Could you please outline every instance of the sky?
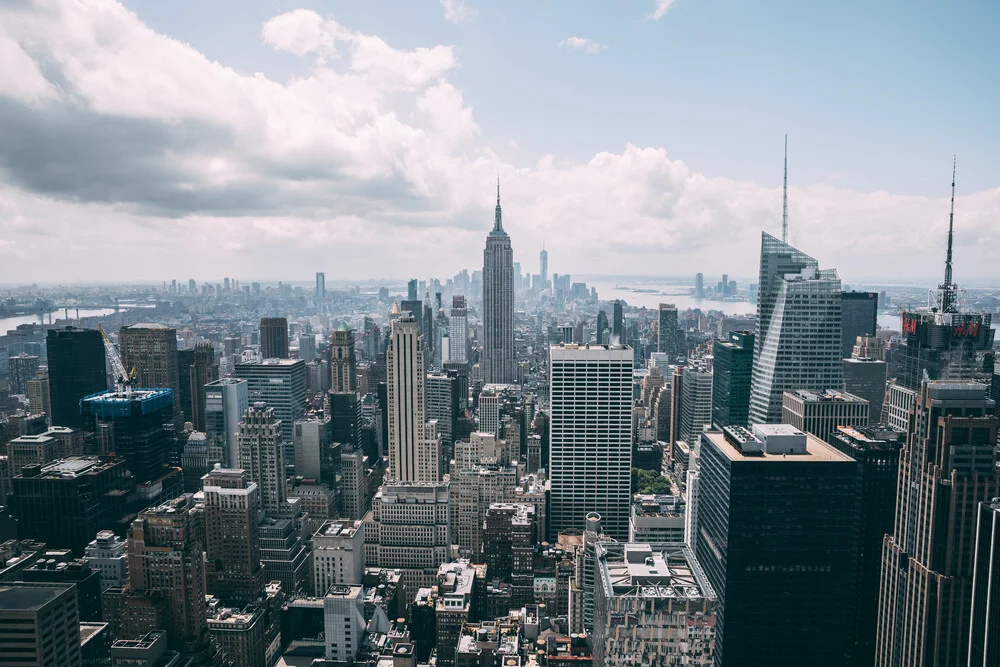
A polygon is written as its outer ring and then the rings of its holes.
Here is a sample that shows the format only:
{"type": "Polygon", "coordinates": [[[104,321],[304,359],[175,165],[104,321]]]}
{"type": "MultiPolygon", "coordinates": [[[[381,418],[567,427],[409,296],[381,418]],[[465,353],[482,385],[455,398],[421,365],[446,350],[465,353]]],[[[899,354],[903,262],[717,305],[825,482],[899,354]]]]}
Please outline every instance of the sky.
{"type": "Polygon", "coordinates": [[[850,282],[912,280],[938,282],[943,272],[953,154],[957,156],[955,276],[958,283],[1000,283],[1000,44],[992,33],[1000,21],[1000,3],[907,1],[814,3],[778,0],[485,1],[477,0],[316,1],[0,0],[0,276],[0,283],[213,279],[309,280],[316,270],[331,280],[448,276],[480,266],[500,178],[505,227],[524,271],[536,272],[543,242],[556,273],[634,275],[756,275],[761,231],[781,234],[783,136],[788,135],[790,241],[850,282]]]}

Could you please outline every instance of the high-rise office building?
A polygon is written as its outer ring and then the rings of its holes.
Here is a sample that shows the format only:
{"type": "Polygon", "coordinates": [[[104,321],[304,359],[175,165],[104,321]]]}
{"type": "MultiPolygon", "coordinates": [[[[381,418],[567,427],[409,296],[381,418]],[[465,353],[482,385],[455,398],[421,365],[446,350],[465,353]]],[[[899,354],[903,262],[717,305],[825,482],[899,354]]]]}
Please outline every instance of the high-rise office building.
{"type": "Polygon", "coordinates": [[[43,466],[57,458],[57,444],[55,438],[45,434],[37,434],[33,435],[22,435],[11,440],[6,444],[7,464],[12,477],[18,475],[25,466],[34,465],[43,466]]]}
{"type": "Polygon", "coordinates": [[[351,520],[338,519],[324,522],[312,537],[312,558],[314,595],[318,597],[325,595],[334,584],[361,584],[365,573],[364,556],[364,524],[359,520],[351,520]]]}
{"type": "Polygon", "coordinates": [[[414,318],[403,316],[393,322],[387,354],[387,379],[389,463],[389,478],[403,482],[435,482],[440,480],[440,441],[436,432],[436,425],[427,422],[425,356],[423,343],[414,318]]]}
{"type": "Polygon", "coordinates": [[[792,667],[804,664],[851,665],[855,621],[857,462],[817,438],[786,425],[755,425],[752,431],[735,426],[701,435],[697,509],[697,556],[722,604],[716,624],[716,666],[792,667]]]}
{"type": "Polygon", "coordinates": [[[631,475],[632,350],[626,346],[579,346],[574,344],[550,347],[549,364],[551,415],[549,446],[551,481],[550,539],[566,528],[581,528],[588,513],[597,512],[604,518],[605,531],[617,539],[626,540],[628,533],[631,475]]]}
{"type": "Polygon", "coordinates": [[[320,315],[325,314],[326,308],[325,272],[316,272],[316,278],[315,297],[316,301],[317,311],[320,315]]]}
{"type": "Polygon", "coordinates": [[[283,429],[282,438],[288,449],[286,458],[292,461],[293,423],[304,415],[306,406],[306,368],[303,360],[275,359],[266,359],[262,361],[235,364],[235,376],[248,382],[248,394],[250,403],[261,401],[274,410],[276,418],[281,420],[283,429]]]}
{"type": "Polygon", "coordinates": [[[83,425],[79,403],[81,398],[107,389],[107,381],[104,343],[99,331],[67,327],[59,329],[51,329],[47,332],[46,343],[50,398],[52,410],[50,424],[78,428],[83,425]]]}
{"type": "Polygon", "coordinates": [[[426,407],[428,420],[436,420],[442,447],[449,452],[454,442],[454,435],[459,414],[459,379],[456,373],[428,373],[426,381],[426,407]]]}
{"type": "Polygon", "coordinates": [[[239,467],[239,457],[237,431],[243,415],[249,406],[248,380],[234,378],[224,378],[204,385],[205,403],[205,429],[209,450],[209,460],[221,462],[227,467],[239,467]]]}
{"type": "Polygon", "coordinates": [[[844,391],[869,401],[869,424],[877,424],[881,420],[882,408],[886,394],[887,372],[888,365],[884,361],[867,358],[845,358],[843,362],[844,391]]]}
{"type": "Polygon", "coordinates": [[[625,324],[623,308],[623,302],[617,298],[613,303],[612,332],[612,342],[616,344],[626,344],[625,335],[625,324]]]}
{"type": "Polygon", "coordinates": [[[682,339],[678,324],[678,314],[676,306],[672,304],[660,303],[658,309],[658,352],[667,354],[671,360],[683,353],[680,344],[682,339]]]}
{"type": "Polygon", "coordinates": [[[841,284],[836,270],[819,270],[816,260],[764,232],[762,240],[758,302],[758,314],[749,420],[753,423],[777,423],[781,421],[783,393],[800,389],[819,390],[842,387],[841,324],[841,284]]]}
{"type": "Polygon", "coordinates": [[[299,358],[308,363],[316,357],[316,338],[314,334],[308,333],[310,334],[300,334],[298,337],[299,358]]]}
{"type": "Polygon", "coordinates": [[[162,596],[167,602],[168,617],[165,628],[170,646],[179,651],[189,651],[206,636],[205,573],[205,554],[201,541],[196,538],[199,531],[200,514],[196,512],[193,496],[185,495],[162,505],[142,511],[129,527],[126,550],[128,557],[128,588],[133,593],[162,596]]]}
{"type": "Polygon", "coordinates": [[[178,351],[179,376],[179,399],[184,421],[190,421],[196,431],[205,431],[205,385],[218,379],[219,369],[212,344],[203,344],[191,349],[178,351]]]}
{"type": "Polygon", "coordinates": [[[1000,664],[1000,627],[997,612],[1000,607],[1000,498],[995,498],[990,501],[980,503],[977,518],[972,590],[972,611],[968,666],[973,667],[989,667],[1000,664]]]}
{"type": "Polygon", "coordinates": [[[467,362],[469,358],[469,337],[466,300],[464,296],[455,294],[450,312],[449,323],[449,362],[467,362]]]}
{"type": "Polygon", "coordinates": [[[98,444],[98,451],[105,454],[112,453],[124,459],[128,469],[139,483],[154,482],[165,475],[178,452],[173,430],[174,402],[174,392],[170,389],[151,389],[115,392],[109,391],[87,397],[81,401],[81,408],[86,424],[98,444]]]}
{"type": "Polygon", "coordinates": [[[715,664],[716,616],[719,609],[718,598],[693,552],[682,543],[601,543],[596,545],[595,598],[593,620],[593,663],[595,667],[624,667],[634,665],[699,665],[707,667],[715,664]]]}
{"type": "Polygon", "coordinates": [[[331,380],[330,389],[335,392],[352,392],[357,391],[357,365],[356,361],[354,331],[343,325],[334,331],[330,341],[329,354],[331,380]]]}
{"type": "Polygon", "coordinates": [[[48,370],[46,366],[40,366],[34,377],[28,380],[27,385],[27,395],[29,403],[28,409],[30,414],[45,414],[51,423],[51,409],[50,384],[48,370]]]}
{"type": "Polygon", "coordinates": [[[878,597],[872,593],[878,590],[881,578],[882,549],[885,536],[891,533],[895,518],[899,455],[905,440],[905,433],[885,428],[839,426],[828,441],[833,447],[857,461],[858,465],[857,492],[859,514],[857,524],[858,533],[856,638],[853,665],[859,667],[874,665],[878,606],[878,597]]]}
{"type": "Polygon", "coordinates": [[[843,291],[841,296],[842,304],[842,323],[841,358],[850,358],[858,336],[873,336],[877,333],[878,292],[843,291]]]}
{"type": "Polygon", "coordinates": [[[9,389],[11,394],[17,394],[26,395],[28,390],[28,381],[36,376],[40,364],[40,359],[38,356],[23,353],[8,358],[8,379],[9,389]]]}
{"type": "Polygon", "coordinates": [[[884,543],[875,664],[879,667],[932,664],[952,666],[967,665],[969,657],[970,615],[976,539],[975,524],[980,504],[1000,495],[1000,472],[997,467],[995,402],[987,396],[986,386],[977,383],[929,382],[922,384],[910,414],[906,445],[901,452],[895,527],[884,543]]]}
{"type": "Polygon", "coordinates": [[[336,480],[328,477],[324,479],[323,472],[332,464],[323,458],[333,456],[334,450],[333,445],[334,441],[332,423],[329,416],[321,416],[311,415],[295,422],[294,429],[294,462],[295,474],[305,478],[334,484],[336,480]]]}
{"type": "Polygon", "coordinates": [[[0,654],[6,664],[45,667],[82,667],[80,620],[78,607],[76,587],[71,583],[5,582],[0,585],[0,654]]]}
{"type": "Polygon", "coordinates": [[[513,255],[510,238],[502,226],[502,217],[498,184],[494,227],[488,236],[484,253],[483,280],[483,347],[481,362],[484,381],[488,383],[512,384],[518,382],[518,369],[514,348],[514,312],[513,255]]]}
{"type": "Polygon", "coordinates": [[[681,387],[679,423],[680,439],[690,444],[697,442],[704,428],[710,426],[712,421],[713,377],[713,371],[701,366],[692,366],[685,370],[681,387]]]}
{"type": "Polygon", "coordinates": [[[246,411],[238,427],[239,466],[246,474],[249,480],[256,483],[260,491],[260,505],[263,511],[272,516],[281,516],[286,510],[286,486],[285,449],[282,437],[283,430],[281,420],[277,418],[274,409],[261,402],[257,402],[246,411]]]}
{"type": "Polygon", "coordinates": [[[96,535],[95,539],[86,546],[83,558],[95,571],[99,572],[102,592],[108,588],[120,589],[127,584],[127,567],[126,544],[123,539],[110,530],[99,530],[96,535]]]}
{"type": "Polygon", "coordinates": [[[454,510],[451,515],[453,540],[465,554],[478,554],[480,550],[484,518],[491,503],[509,501],[514,498],[517,481],[517,469],[512,466],[505,443],[489,433],[477,432],[455,444],[455,454],[451,475],[451,498],[454,510]]]}
{"type": "Polygon", "coordinates": [[[596,333],[595,342],[598,344],[606,344],[610,343],[610,325],[605,310],[599,310],[596,319],[596,333]]]}
{"type": "Polygon", "coordinates": [[[206,568],[207,591],[227,605],[243,606],[262,596],[265,582],[261,560],[257,525],[260,506],[260,494],[257,484],[249,480],[245,470],[216,467],[203,477],[206,568]]]}
{"type": "Polygon", "coordinates": [[[418,298],[418,283],[417,279],[410,279],[407,284],[407,301],[416,301],[418,298]]]}
{"type": "Polygon", "coordinates": [[[810,433],[824,441],[829,443],[838,426],[850,426],[854,427],[867,426],[869,422],[869,406],[866,400],[845,392],[833,390],[817,391],[799,390],[785,392],[783,400],[782,422],[805,432],[810,433]]]}
{"type": "Polygon", "coordinates": [[[70,457],[42,466],[29,466],[12,479],[11,514],[18,520],[20,537],[44,541],[49,548],[71,548],[76,556],[82,556],[87,546],[98,531],[113,527],[126,513],[126,498],[134,493],[135,483],[129,475],[124,461],[120,459],[101,460],[95,457],[70,457]]]}
{"type": "Polygon", "coordinates": [[[548,253],[543,244],[543,248],[540,252],[540,274],[542,285],[542,289],[545,289],[548,282],[548,253]]]}
{"type": "Polygon", "coordinates": [[[260,351],[263,359],[287,359],[289,355],[289,343],[287,318],[281,317],[271,317],[269,318],[261,318],[259,326],[260,334],[260,351]]]}
{"type": "Polygon", "coordinates": [[[122,327],[119,331],[119,346],[121,359],[126,371],[136,370],[135,384],[139,387],[154,389],[170,388],[173,392],[174,410],[179,416],[181,407],[179,403],[180,386],[179,365],[176,329],[165,325],[154,323],[141,323],[122,327]]]}
{"type": "Polygon", "coordinates": [[[732,425],[747,426],[749,418],[749,403],[753,361],[754,333],[747,331],[729,332],[727,339],[715,339],[713,343],[712,422],[717,429],[732,425]]]}

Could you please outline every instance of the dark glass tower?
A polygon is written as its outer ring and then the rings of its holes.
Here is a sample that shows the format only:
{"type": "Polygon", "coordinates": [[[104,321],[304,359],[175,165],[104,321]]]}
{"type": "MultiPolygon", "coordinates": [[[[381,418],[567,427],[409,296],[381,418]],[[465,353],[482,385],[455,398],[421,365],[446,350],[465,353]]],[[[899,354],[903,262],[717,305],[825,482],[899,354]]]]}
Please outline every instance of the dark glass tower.
{"type": "Polygon", "coordinates": [[[730,332],[728,340],[715,340],[713,346],[714,361],[713,366],[712,422],[715,427],[720,428],[731,425],[744,426],[748,425],[751,378],[752,374],[754,342],[754,334],[748,330],[739,332],[730,332]]]}
{"type": "Polygon", "coordinates": [[[46,341],[50,391],[52,425],[80,428],[82,424],[80,401],[84,397],[107,389],[105,353],[103,341],[99,331],[69,327],[48,330],[46,341]]]}
{"type": "Polygon", "coordinates": [[[282,317],[260,318],[260,346],[262,357],[266,359],[276,358],[283,359],[289,358],[289,347],[287,318],[282,317]]]}
{"type": "Polygon", "coordinates": [[[613,304],[612,334],[615,344],[626,344],[625,335],[625,327],[623,309],[623,304],[621,300],[615,300],[613,304]]]}
{"type": "Polygon", "coordinates": [[[878,292],[871,292],[846,291],[841,294],[842,306],[842,358],[850,358],[858,336],[869,335],[875,335],[877,322],[878,300],[878,292]]]}
{"type": "Polygon", "coordinates": [[[753,434],[739,426],[702,434],[697,509],[696,555],[724,607],[717,620],[716,666],[800,667],[804,665],[849,665],[854,643],[856,564],[856,506],[857,462],[814,437],[782,424],[755,426],[753,434]]]}

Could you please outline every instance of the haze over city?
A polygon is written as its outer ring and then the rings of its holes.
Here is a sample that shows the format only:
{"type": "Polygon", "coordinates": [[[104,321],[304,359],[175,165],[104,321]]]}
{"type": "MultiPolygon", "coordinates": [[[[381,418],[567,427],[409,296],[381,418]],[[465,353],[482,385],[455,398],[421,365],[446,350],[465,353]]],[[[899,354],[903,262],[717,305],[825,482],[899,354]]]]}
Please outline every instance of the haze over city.
{"type": "Polygon", "coordinates": [[[335,2],[203,3],[87,2],[5,3],[0,12],[0,113],[0,283],[155,280],[171,277],[308,280],[321,267],[331,281],[451,273],[478,262],[498,174],[516,261],[530,267],[545,242],[555,271],[579,274],[690,275],[700,270],[754,277],[760,231],[780,232],[783,134],[789,134],[789,240],[852,282],[908,280],[938,283],[948,216],[952,154],[958,154],[955,251],[956,279],[966,285],[996,278],[998,188],[997,47],[990,30],[1000,19],[994,3],[840,3],[822,6],[801,3],[639,2],[610,5],[601,3],[335,2]]]}

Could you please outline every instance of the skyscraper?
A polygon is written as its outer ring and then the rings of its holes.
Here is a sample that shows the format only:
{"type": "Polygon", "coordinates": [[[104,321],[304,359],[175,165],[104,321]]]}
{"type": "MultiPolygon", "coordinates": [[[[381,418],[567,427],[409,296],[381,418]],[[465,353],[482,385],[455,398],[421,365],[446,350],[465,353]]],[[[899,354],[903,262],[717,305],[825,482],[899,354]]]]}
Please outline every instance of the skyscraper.
{"type": "Polygon", "coordinates": [[[50,424],[79,428],[82,424],[79,402],[81,398],[107,389],[104,342],[99,331],[66,327],[61,329],[51,329],[47,332],[46,343],[52,413],[50,424]]]}
{"type": "Polygon", "coordinates": [[[625,335],[625,325],[623,309],[623,302],[617,298],[613,304],[612,333],[612,342],[616,344],[626,344],[625,335]]]}
{"type": "Polygon", "coordinates": [[[1000,626],[998,626],[997,611],[1000,607],[1000,498],[995,498],[990,501],[981,503],[978,510],[972,593],[972,610],[969,663],[969,667],[989,667],[1000,664],[1000,626]]]}
{"type": "Polygon", "coordinates": [[[23,353],[8,358],[9,380],[9,389],[11,394],[17,394],[26,395],[28,390],[28,381],[35,377],[40,364],[40,360],[38,356],[23,353]]]}
{"type": "Polygon", "coordinates": [[[260,332],[260,346],[262,359],[287,359],[289,355],[288,326],[286,317],[273,317],[271,318],[261,318],[259,326],[260,332]]]}
{"type": "Polygon", "coordinates": [[[829,443],[838,426],[860,427],[869,425],[869,406],[866,400],[846,392],[832,390],[820,391],[798,390],[785,392],[783,399],[782,423],[789,424],[802,431],[810,433],[829,443]]]}
{"type": "Polygon", "coordinates": [[[315,297],[316,301],[317,311],[320,315],[325,314],[326,310],[325,272],[316,272],[316,278],[315,297]]]}
{"type": "Polygon", "coordinates": [[[700,272],[696,274],[695,289],[695,298],[700,299],[704,297],[704,274],[700,272]]]}
{"type": "Polygon", "coordinates": [[[752,432],[736,426],[702,434],[697,488],[697,556],[722,606],[716,625],[716,666],[794,667],[805,665],[850,665],[855,624],[857,463],[815,437],[786,425],[755,425],[752,432]]]}
{"type": "Polygon", "coordinates": [[[218,379],[218,365],[215,359],[214,350],[210,344],[203,344],[191,349],[178,351],[179,379],[179,399],[184,421],[191,421],[196,431],[205,431],[205,400],[204,389],[205,385],[218,379]]]}
{"type": "Polygon", "coordinates": [[[514,311],[513,256],[510,238],[503,229],[498,181],[494,228],[487,237],[484,253],[483,284],[483,324],[484,338],[482,360],[483,379],[486,383],[515,384],[518,380],[518,370],[514,350],[514,311]]]}
{"type": "Polygon", "coordinates": [[[731,425],[746,426],[749,422],[749,403],[753,361],[754,333],[747,331],[729,332],[727,340],[715,339],[713,343],[712,422],[715,427],[720,428],[731,425]]]}
{"type": "Polygon", "coordinates": [[[469,358],[469,341],[467,311],[465,296],[459,295],[454,295],[449,320],[449,362],[467,362],[469,358]]]}
{"type": "Polygon", "coordinates": [[[692,366],[685,370],[681,387],[679,423],[680,436],[678,439],[683,440],[693,447],[698,440],[704,428],[711,425],[712,417],[713,383],[713,372],[701,366],[692,366]]]}
{"type": "Polygon", "coordinates": [[[895,667],[930,664],[955,667],[968,664],[972,591],[976,538],[976,519],[980,504],[1000,495],[1000,472],[997,468],[995,403],[987,397],[986,386],[977,383],[927,382],[922,385],[910,414],[906,441],[900,460],[895,528],[884,544],[875,665],[879,667],[895,667]]]}
{"type": "Polygon", "coordinates": [[[676,306],[670,304],[660,303],[658,310],[658,352],[668,354],[671,360],[682,353],[679,344],[678,314],[676,306]]]}
{"type": "Polygon", "coordinates": [[[354,331],[342,324],[332,335],[329,348],[330,360],[330,372],[331,376],[330,389],[335,392],[352,392],[357,391],[357,364],[356,360],[354,331]]]}
{"type": "Polygon", "coordinates": [[[887,362],[868,358],[845,358],[843,362],[844,388],[847,392],[869,401],[869,424],[879,424],[886,392],[887,372],[887,362]]]}
{"type": "Polygon", "coordinates": [[[841,296],[842,302],[842,343],[841,354],[842,358],[850,358],[858,336],[874,336],[877,330],[878,292],[843,291],[841,296]]]}
{"type": "Polygon", "coordinates": [[[179,366],[176,329],[158,323],[141,323],[123,327],[119,330],[119,340],[120,356],[126,372],[136,369],[136,386],[146,388],[170,388],[173,392],[174,410],[180,416],[179,397],[180,393],[179,366]]]}
{"type": "Polygon", "coordinates": [[[257,484],[249,480],[245,470],[216,467],[202,478],[203,485],[208,592],[220,598],[224,604],[242,607],[262,595],[265,582],[261,562],[257,524],[260,505],[260,494],[257,484]]]}
{"type": "Polygon", "coordinates": [[[540,252],[540,275],[543,290],[545,288],[548,282],[548,253],[544,246],[540,252]]]}
{"type": "Polygon", "coordinates": [[[282,438],[288,447],[287,456],[288,460],[292,460],[293,426],[295,421],[305,413],[306,401],[306,364],[301,360],[277,359],[272,358],[261,361],[236,364],[234,376],[248,381],[248,394],[250,403],[261,401],[274,410],[276,418],[281,420],[283,429],[282,438]]]}
{"type": "Polygon", "coordinates": [[[387,379],[389,463],[389,478],[403,482],[436,482],[440,480],[440,441],[437,436],[436,425],[427,422],[425,390],[426,386],[425,357],[423,341],[414,318],[403,316],[393,322],[387,354],[387,379]]]}
{"type": "Polygon", "coordinates": [[[603,517],[605,532],[620,540],[627,540],[630,504],[631,464],[632,350],[626,346],[584,346],[564,345],[550,347],[550,394],[551,406],[550,451],[551,489],[550,538],[565,528],[582,528],[588,513],[597,512],[603,517]]]}
{"type": "Polygon", "coordinates": [[[246,411],[239,425],[238,435],[239,447],[239,467],[246,472],[247,477],[250,481],[255,482],[260,490],[260,505],[264,512],[272,516],[280,516],[286,509],[285,449],[282,440],[282,421],[276,418],[274,410],[263,403],[257,402],[246,411]]]}
{"type": "Polygon", "coordinates": [[[124,459],[128,468],[139,483],[154,482],[165,474],[176,452],[171,422],[174,414],[174,393],[169,389],[152,389],[127,392],[107,392],[88,397],[80,401],[87,429],[91,431],[98,444],[98,452],[112,453],[124,459]]]}
{"type": "Polygon", "coordinates": [[[749,420],[753,423],[777,423],[781,421],[783,392],[800,389],[822,390],[842,387],[841,324],[841,284],[836,270],[819,270],[816,260],[764,232],[762,238],[758,300],[758,314],[749,420]]]}
{"type": "Polygon", "coordinates": [[[407,300],[412,302],[418,300],[418,282],[415,278],[408,281],[407,288],[407,300]]]}
{"type": "Polygon", "coordinates": [[[204,386],[206,412],[205,427],[209,450],[209,460],[222,462],[226,467],[237,467],[239,463],[238,441],[237,434],[239,422],[249,406],[248,382],[244,379],[232,378],[225,378],[210,383],[204,386]]]}

